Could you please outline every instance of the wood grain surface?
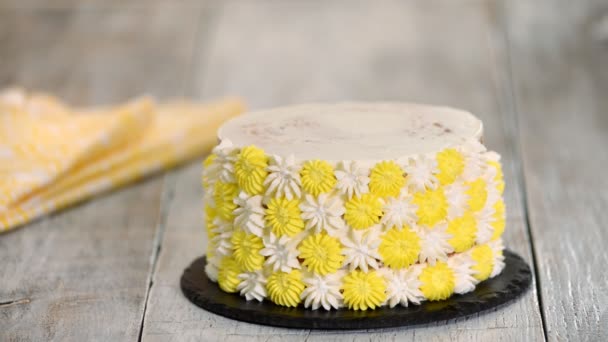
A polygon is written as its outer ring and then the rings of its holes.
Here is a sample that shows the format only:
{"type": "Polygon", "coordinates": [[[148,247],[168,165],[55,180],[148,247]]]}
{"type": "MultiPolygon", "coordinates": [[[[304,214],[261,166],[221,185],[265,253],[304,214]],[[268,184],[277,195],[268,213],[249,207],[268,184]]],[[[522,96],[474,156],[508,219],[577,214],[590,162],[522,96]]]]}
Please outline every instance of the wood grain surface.
{"type": "MultiPolygon", "coordinates": [[[[161,210],[162,176],[84,204],[0,236],[0,341],[114,341],[139,339],[152,268],[151,260],[156,251],[154,243],[161,210]]],[[[0,10],[0,83],[4,86],[18,84],[30,89],[51,91],[76,104],[93,104],[123,100],[146,92],[158,96],[181,95],[186,81],[197,29],[198,14],[178,7],[129,10],[113,9],[94,11],[83,11],[70,9],[0,10]],[[180,27],[173,26],[176,21],[181,23],[180,27]]]]}
{"type": "Polygon", "coordinates": [[[608,4],[604,1],[531,0],[331,1],[167,1],[76,1],[4,0],[0,2],[0,86],[16,85],[53,92],[78,105],[114,102],[145,93],[163,98],[183,95],[203,99],[235,94],[244,97],[252,109],[314,101],[373,100],[414,101],[448,105],[470,110],[484,120],[486,145],[502,154],[507,185],[505,196],[509,220],[504,242],[534,266],[536,284],[522,299],[502,309],[472,318],[418,328],[344,332],[282,329],[237,322],[206,312],[186,301],[179,288],[180,272],[206,248],[201,209],[200,166],[198,162],[52,216],[0,237],[0,341],[36,341],[41,340],[250,341],[529,341],[608,341],[608,277],[604,270],[608,257],[602,245],[608,240],[608,183],[604,174],[608,166],[608,4]]]}
{"type": "Polygon", "coordinates": [[[537,274],[548,339],[558,341],[608,341],[608,275],[606,271],[608,256],[605,245],[608,240],[608,134],[608,2],[591,2],[545,1],[537,4],[522,0],[508,3],[507,22],[515,99],[520,129],[519,133],[524,169],[529,216],[538,268],[537,274]]]}

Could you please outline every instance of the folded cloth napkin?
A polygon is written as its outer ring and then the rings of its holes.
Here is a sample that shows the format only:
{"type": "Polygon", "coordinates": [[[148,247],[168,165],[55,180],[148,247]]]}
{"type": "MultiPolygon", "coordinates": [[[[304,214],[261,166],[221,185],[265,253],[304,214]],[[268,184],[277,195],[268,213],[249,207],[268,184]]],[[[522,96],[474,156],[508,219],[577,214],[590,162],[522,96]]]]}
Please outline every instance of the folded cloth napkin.
{"type": "Polygon", "coordinates": [[[0,232],[12,229],[43,215],[53,212],[98,194],[130,183],[152,173],[170,168],[181,162],[203,155],[216,143],[216,131],[222,122],[241,113],[244,107],[238,99],[227,99],[205,104],[182,102],[155,104],[152,99],[144,97],[113,108],[73,109],[51,96],[42,94],[27,94],[20,90],[11,89],[0,93],[0,232]]]}

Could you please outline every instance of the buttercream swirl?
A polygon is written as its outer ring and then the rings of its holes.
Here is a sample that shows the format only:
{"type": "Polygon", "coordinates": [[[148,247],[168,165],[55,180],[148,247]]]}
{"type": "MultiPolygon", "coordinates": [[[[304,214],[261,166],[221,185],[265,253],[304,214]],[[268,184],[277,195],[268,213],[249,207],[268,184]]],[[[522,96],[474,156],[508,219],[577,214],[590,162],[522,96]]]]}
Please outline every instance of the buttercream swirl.
{"type": "Polygon", "coordinates": [[[486,150],[484,146],[477,141],[473,140],[468,142],[462,149],[462,154],[464,158],[464,166],[463,170],[462,177],[465,181],[471,181],[481,176],[487,167],[486,163],[485,158],[482,157],[482,153],[486,150]]]}
{"type": "Polygon", "coordinates": [[[316,310],[322,307],[326,310],[337,309],[343,306],[343,297],[340,289],[344,272],[338,271],[339,272],[328,274],[323,276],[318,274],[311,273],[304,276],[303,280],[306,285],[306,289],[301,293],[301,299],[304,300],[304,307],[316,310]]]}
{"type": "Polygon", "coordinates": [[[456,180],[462,173],[464,169],[464,157],[460,152],[453,148],[448,148],[441,151],[436,154],[436,158],[438,165],[439,173],[436,175],[441,185],[446,185],[450,184],[456,180]]]}
{"type": "Polygon", "coordinates": [[[377,249],[381,242],[380,236],[381,230],[379,226],[375,226],[364,231],[360,230],[350,230],[349,233],[341,238],[341,242],[344,247],[342,252],[345,256],[344,265],[349,267],[350,271],[354,271],[358,267],[366,273],[370,268],[375,269],[379,268],[378,260],[382,259],[377,249]]]}
{"type": "Polygon", "coordinates": [[[287,273],[285,272],[275,272],[270,275],[267,280],[267,291],[270,298],[273,302],[279,305],[289,307],[296,307],[301,301],[301,295],[305,288],[305,284],[302,280],[302,276],[300,270],[293,270],[287,273]]]}
{"type": "Polygon", "coordinates": [[[474,180],[482,175],[486,165],[483,159],[482,159],[477,155],[465,154],[465,166],[463,170],[462,179],[466,181],[470,181],[474,180]]]}
{"type": "Polygon", "coordinates": [[[449,243],[449,241],[452,237],[452,235],[446,232],[447,228],[446,224],[440,224],[430,229],[425,227],[421,227],[417,230],[419,235],[421,238],[421,248],[419,256],[419,262],[426,262],[433,264],[438,261],[445,261],[449,253],[453,252],[453,248],[449,243]]]}
{"type": "Polygon", "coordinates": [[[216,156],[213,162],[210,167],[211,171],[217,173],[219,178],[222,182],[231,183],[235,183],[234,172],[234,164],[236,157],[238,153],[238,149],[234,149],[231,141],[226,139],[221,141],[220,144],[215,147],[212,152],[216,156]]]}
{"type": "Polygon", "coordinates": [[[267,292],[265,286],[267,280],[262,270],[258,270],[253,272],[248,272],[239,274],[238,277],[241,281],[236,288],[240,293],[240,295],[245,297],[247,301],[254,300],[254,299],[261,302],[267,296],[267,292]]]}
{"type": "Polygon", "coordinates": [[[400,228],[406,225],[414,225],[417,221],[417,217],[416,212],[418,208],[412,201],[412,196],[408,194],[402,194],[397,198],[389,198],[383,201],[383,215],[380,222],[387,228],[396,227],[400,228]]]}
{"type": "Polygon", "coordinates": [[[264,225],[264,209],[262,203],[262,196],[258,195],[252,196],[243,191],[233,200],[237,207],[234,211],[234,221],[236,226],[251,234],[261,237],[263,235],[264,225]]]}
{"type": "Polygon", "coordinates": [[[395,161],[383,161],[376,164],[370,171],[370,180],[369,187],[371,192],[381,197],[387,197],[389,196],[394,197],[398,195],[405,183],[404,171],[402,169],[395,161]]]}
{"type": "Polygon", "coordinates": [[[386,280],[387,304],[392,308],[400,304],[401,306],[408,307],[409,303],[418,305],[426,299],[420,289],[421,284],[419,277],[425,266],[418,264],[405,269],[394,270],[384,269],[383,274],[386,280]]]}
{"type": "Polygon", "coordinates": [[[232,224],[219,218],[213,220],[210,231],[211,240],[215,248],[214,252],[218,255],[225,256],[232,254],[232,247],[231,238],[233,234],[234,229],[232,224]]]}
{"type": "Polygon", "coordinates": [[[334,169],[332,165],[326,161],[320,160],[312,160],[304,163],[300,172],[302,186],[305,191],[317,197],[319,194],[328,192],[332,190],[337,181],[334,173],[334,169]]]}
{"type": "Polygon", "coordinates": [[[337,179],[336,188],[344,195],[348,198],[355,196],[360,196],[365,193],[369,192],[369,184],[370,180],[369,175],[369,171],[359,166],[357,162],[353,161],[341,161],[338,165],[335,171],[335,175],[337,179]]]}
{"type": "Polygon", "coordinates": [[[344,277],[342,286],[344,301],[349,309],[366,311],[368,309],[374,309],[380,306],[386,299],[386,281],[375,271],[365,272],[358,270],[356,270],[351,272],[344,277]]]}
{"type": "Polygon", "coordinates": [[[432,301],[443,300],[449,297],[454,293],[455,281],[454,271],[444,262],[438,262],[433,265],[427,265],[420,274],[419,279],[421,282],[420,290],[428,300],[432,301]]]}
{"type": "Polygon", "coordinates": [[[492,241],[488,244],[492,251],[493,255],[493,268],[489,278],[492,278],[498,275],[504,269],[505,265],[503,252],[504,248],[503,242],[500,238],[492,241]]]}
{"type": "Polygon", "coordinates": [[[249,194],[254,195],[260,195],[264,193],[264,180],[268,173],[267,169],[269,157],[265,155],[264,151],[254,146],[247,146],[242,149],[238,155],[235,162],[234,167],[235,180],[240,188],[249,194]]]}
{"type": "Polygon", "coordinates": [[[473,248],[469,251],[471,257],[474,261],[472,268],[474,272],[474,277],[479,281],[483,281],[489,278],[492,272],[493,266],[494,257],[492,249],[486,244],[482,245],[478,245],[473,248]]]}
{"type": "Polygon", "coordinates": [[[272,198],[268,201],[266,210],[265,211],[265,220],[266,224],[274,234],[280,236],[284,235],[293,236],[304,229],[304,223],[301,216],[301,211],[299,207],[299,199],[288,200],[283,197],[281,198],[272,198]]]}
{"type": "Polygon", "coordinates": [[[327,194],[321,194],[316,198],[308,193],[300,205],[302,216],[306,223],[305,229],[313,231],[315,233],[319,233],[324,230],[328,232],[329,235],[335,236],[344,227],[344,223],[342,216],[345,210],[339,197],[331,197],[327,194]]]}
{"type": "Polygon", "coordinates": [[[418,208],[416,213],[418,218],[418,224],[428,226],[433,226],[443,220],[447,217],[447,211],[448,203],[444,192],[442,188],[438,188],[435,190],[431,190],[427,189],[426,191],[414,193],[413,202],[418,208]]]}
{"type": "Polygon", "coordinates": [[[427,189],[435,189],[438,184],[438,180],[436,176],[438,172],[438,165],[436,159],[424,155],[409,157],[403,168],[406,174],[406,181],[409,191],[415,192],[424,191],[427,189]]]}
{"type": "Polygon", "coordinates": [[[420,238],[408,225],[401,228],[394,227],[385,232],[381,239],[381,243],[378,249],[384,263],[391,268],[398,269],[406,268],[416,262],[418,258],[420,250],[420,238]]]}
{"type": "Polygon", "coordinates": [[[444,187],[445,194],[447,201],[448,205],[447,218],[450,220],[459,217],[461,217],[468,208],[469,195],[466,193],[467,187],[461,182],[455,182],[451,184],[444,187]]]}
{"type": "Polygon", "coordinates": [[[489,206],[485,206],[483,209],[475,213],[474,214],[476,221],[477,231],[475,240],[477,244],[482,244],[488,242],[491,238],[495,229],[492,226],[494,211],[493,207],[489,206]]]}
{"type": "Polygon", "coordinates": [[[230,293],[236,292],[238,290],[236,288],[240,282],[238,276],[242,271],[237,262],[231,257],[223,257],[220,264],[217,277],[220,288],[224,291],[230,293]]]}
{"type": "Polygon", "coordinates": [[[307,267],[307,269],[315,273],[322,275],[336,272],[342,265],[344,257],[341,252],[342,247],[338,239],[330,236],[324,233],[310,235],[303,240],[298,248],[303,265],[307,267]]]}
{"type": "Polygon", "coordinates": [[[355,229],[365,229],[380,222],[383,213],[382,210],[382,203],[376,195],[369,193],[353,197],[345,203],[345,212],[344,219],[348,225],[355,229]]]}
{"type": "Polygon", "coordinates": [[[264,264],[270,267],[274,271],[290,272],[293,268],[298,269],[301,267],[298,259],[299,251],[297,250],[297,246],[301,240],[284,235],[279,238],[270,232],[267,236],[263,237],[264,248],[259,251],[260,255],[267,257],[264,264]]]}
{"type": "Polygon", "coordinates": [[[233,255],[236,262],[244,271],[254,271],[262,268],[264,261],[264,257],[259,252],[264,246],[261,238],[252,234],[249,234],[241,230],[236,230],[230,239],[233,246],[233,255]]]}
{"type": "Polygon", "coordinates": [[[446,232],[452,235],[452,238],[448,241],[456,253],[461,253],[471,248],[475,242],[477,229],[476,226],[476,220],[472,213],[468,211],[461,216],[450,220],[446,232]]]}
{"type": "Polygon", "coordinates": [[[285,159],[279,156],[274,155],[270,159],[269,165],[267,169],[269,173],[263,184],[267,187],[266,192],[267,196],[285,197],[289,200],[301,197],[301,183],[299,171],[299,166],[296,164],[294,155],[290,155],[285,159]]]}
{"type": "Polygon", "coordinates": [[[462,253],[460,254],[456,254],[448,259],[447,263],[449,267],[453,270],[454,274],[455,283],[454,288],[454,292],[459,294],[463,294],[471,291],[475,289],[475,287],[478,282],[474,277],[474,272],[471,267],[475,264],[468,253],[462,253]]]}
{"type": "Polygon", "coordinates": [[[213,281],[213,282],[217,282],[218,280],[218,273],[219,271],[218,266],[208,261],[206,265],[205,266],[205,272],[209,279],[213,281]]]}

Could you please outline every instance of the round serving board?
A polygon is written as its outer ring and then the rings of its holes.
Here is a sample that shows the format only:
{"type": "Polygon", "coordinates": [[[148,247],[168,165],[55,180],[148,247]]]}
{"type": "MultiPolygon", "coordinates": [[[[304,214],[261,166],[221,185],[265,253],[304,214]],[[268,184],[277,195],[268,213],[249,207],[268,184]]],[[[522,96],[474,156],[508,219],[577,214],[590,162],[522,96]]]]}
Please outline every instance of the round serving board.
{"type": "Polygon", "coordinates": [[[329,311],[304,309],[300,306],[296,308],[287,308],[276,305],[269,301],[260,302],[247,300],[237,294],[224,293],[217,285],[208,278],[204,270],[206,262],[204,257],[197,258],[184,272],[181,279],[181,288],[186,297],[196,305],[211,312],[233,319],[258,324],[291,328],[316,329],[368,329],[419,325],[469,316],[494,309],[514,300],[527,290],[531,282],[531,271],[526,262],[515,253],[505,250],[504,253],[506,266],[500,275],[478,284],[474,291],[463,295],[455,295],[446,300],[434,302],[427,301],[417,306],[388,308],[384,307],[375,310],[355,311],[346,309],[329,311]]]}

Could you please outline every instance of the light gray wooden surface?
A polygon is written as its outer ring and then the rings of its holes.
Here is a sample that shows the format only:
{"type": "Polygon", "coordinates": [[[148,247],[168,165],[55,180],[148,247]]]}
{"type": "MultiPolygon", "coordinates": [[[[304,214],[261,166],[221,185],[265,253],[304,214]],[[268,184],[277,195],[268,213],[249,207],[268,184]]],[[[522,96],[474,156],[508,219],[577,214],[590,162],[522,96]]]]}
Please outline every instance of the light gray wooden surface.
{"type": "MultiPolygon", "coordinates": [[[[156,255],[155,237],[162,210],[163,176],[84,204],[12,232],[0,236],[0,304],[0,336],[0,341],[45,341],[134,340],[139,338],[152,271],[151,261],[156,255]]],[[[77,11],[70,9],[14,10],[0,9],[0,83],[5,86],[17,83],[28,88],[52,91],[76,103],[98,103],[121,100],[147,92],[159,96],[180,95],[187,81],[198,23],[198,14],[181,7],[153,7],[133,10],[107,9],[77,11]]]]}
{"type": "Polygon", "coordinates": [[[538,265],[537,279],[539,283],[547,334],[553,340],[571,340],[608,341],[608,253],[605,246],[608,240],[608,121],[608,2],[569,2],[535,3],[521,0],[509,2],[506,12],[515,105],[518,114],[520,143],[524,170],[530,224],[538,265]]]}
{"type": "Polygon", "coordinates": [[[0,237],[0,340],[40,340],[263,341],[461,340],[465,341],[608,340],[608,278],[604,270],[608,257],[602,246],[608,239],[608,184],[603,172],[608,166],[608,67],[608,19],[602,25],[608,2],[466,0],[400,1],[167,1],[87,1],[63,0],[55,2],[0,0],[0,86],[15,84],[51,91],[81,105],[117,101],[143,93],[164,97],[183,95],[204,99],[231,94],[243,96],[252,109],[310,101],[368,100],[402,100],[451,105],[473,111],[484,121],[487,145],[503,155],[507,188],[508,228],[505,236],[508,247],[523,256],[535,269],[536,284],[523,298],[503,309],[464,320],[418,328],[347,332],[277,329],[232,321],[199,309],[184,298],[178,286],[182,269],[205,250],[199,182],[199,162],[81,205],[0,237]]]}

